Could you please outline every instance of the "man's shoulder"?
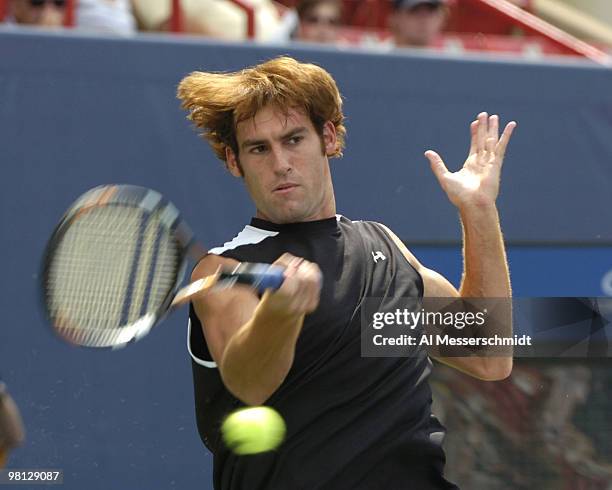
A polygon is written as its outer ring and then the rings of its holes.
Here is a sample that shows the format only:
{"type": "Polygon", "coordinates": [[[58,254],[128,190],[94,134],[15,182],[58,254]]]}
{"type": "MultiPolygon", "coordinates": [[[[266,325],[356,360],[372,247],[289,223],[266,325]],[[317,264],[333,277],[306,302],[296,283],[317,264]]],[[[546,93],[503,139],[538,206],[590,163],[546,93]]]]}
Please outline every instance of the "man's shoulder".
{"type": "Polygon", "coordinates": [[[366,220],[353,220],[339,214],[339,221],[347,226],[354,227],[362,229],[373,229],[378,230],[386,228],[383,224],[377,221],[365,219],[366,220]]]}

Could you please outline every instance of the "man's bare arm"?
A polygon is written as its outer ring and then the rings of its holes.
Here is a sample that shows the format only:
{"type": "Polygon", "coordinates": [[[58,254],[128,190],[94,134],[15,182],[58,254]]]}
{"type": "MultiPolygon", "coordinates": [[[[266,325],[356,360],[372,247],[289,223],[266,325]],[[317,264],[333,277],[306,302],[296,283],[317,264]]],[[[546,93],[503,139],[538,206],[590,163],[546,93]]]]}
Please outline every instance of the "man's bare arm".
{"type": "MultiPolygon", "coordinates": [[[[468,156],[462,168],[455,172],[449,171],[442,159],[436,152],[429,150],[425,154],[429,161],[433,172],[449,199],[458,209],[463,227],[464,241],[463,253],[464,257],[464,270],[459,292],[462,298],[511,298],[511,287],[505,250],[496,203],[499,192],[502,167],[507,146],[516,125],[515,121],[508,123],[500,137],[499,132],[499,117],[482,112],[470,125],[471,141],[468,156]]],[[[512,355],[500,357],[480,358],[486,368],[486,375],[496,379],[509,376],[512,366],[512,355]]],[[[494,324],[501,327],[497,334],[506,337],[512,336],[512,314],[510,301],[500,306],[498,313],[499,317],[494,324]]],[[[445,358],[443,362],[456,366],[461,358],[445,358]]]]}
{"type": "MultiPolygon", "coordinates": [[[[438,181],[450,200],[459,210],[464,232],[464,272],[459,290],[439,274],[422,266],[397,237],[389,229],[388,231],[409,260],[420,273],[424,281],[424,294],[429,297],[496,298],[511,298],[511,288],[505,251],[496,204],[500,184],[501,170],[506,149],[516,123],[510,122],[499,137],[499,119],[497,115],[489,116],[483,112],[470,124],[471,140],[469,154],[462,168],[456,172],[449,171],[442,159],[436,152],[429,150],[425,154],[438,181]]],[[[494,357],[467,357],[437,358],[443,362],[480,379],[498,380],[509,376],[512,368],[512,355],[494,357]]],[[[501,318],[502,331],[496,333],[505,337],[512,336],[512,318],[510,301],[502,307],[501,318]]]]}
{"type": "MultiPolygon", "coordinates": [[[[509,376],[512,368],[512,357],[446,357],[432,356],[437,360],[476,378],[484,380],[501,380],[509,376]]],[[[387,226],[381,225],[400,249],[407,260],[421,275],[424,285],[424,296],[430,298],[457,298],[461,297],[474,298],[473,295],[464,296],[442,275],[423,266],[399,238],[387,226]]]]}
{"type": "MultiPolygon", "coordinates": [[[[276,390],[284,380],[293,362],[296,343],[304,321],[305,315],[315,310],[319,302],[321,274],[317,265],[286,254],[274,263],[286,267],[285,280],[281,288],[275,292],[266,292],[261,300],[249,289],[241,286],[197,298],[193,302],[196,313],[201,322],[206,340],[213,358],[217,364],[224,383],[228,390],[245,403],[255,405],[263,404],[276,390]]],[[[208,256],[197,265],[192,275],[193,280],[212,274],[223,264],[237,264],[234,260],[216,256],[208,256]]]]}

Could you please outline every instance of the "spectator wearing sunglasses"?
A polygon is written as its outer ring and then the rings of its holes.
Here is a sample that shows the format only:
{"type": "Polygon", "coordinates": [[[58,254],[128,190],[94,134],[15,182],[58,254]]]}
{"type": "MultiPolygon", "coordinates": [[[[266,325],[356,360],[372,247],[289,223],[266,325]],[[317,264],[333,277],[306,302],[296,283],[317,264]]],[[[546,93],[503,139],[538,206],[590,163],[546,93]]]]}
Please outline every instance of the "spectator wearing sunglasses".
{"type": "Polygon", "coordinates": [[[299,20],[298,26],[294,38],[295,40],[304,42],[327,43],[336,43],[338,35],[338,28],[342,21],[342,3],[338,0],[302,0],[296,7],[299,20]]]}
{"type": "Polygon", "coordinates": [[[49,28],[55,28],[62,27],[65,13],[65,0],[8,0],[9,10],[9,14],[7,18],[7,23],[12,24],[28,25],[49,28]]]}
{"type": "Polygon", "coordinates": [[[448,9],[445,0],[393,0],[393,10],[389,19],[389,25],[395,47],[410,47],[423,48],[432,47],[442,31],[448,14],[448,9]]]}

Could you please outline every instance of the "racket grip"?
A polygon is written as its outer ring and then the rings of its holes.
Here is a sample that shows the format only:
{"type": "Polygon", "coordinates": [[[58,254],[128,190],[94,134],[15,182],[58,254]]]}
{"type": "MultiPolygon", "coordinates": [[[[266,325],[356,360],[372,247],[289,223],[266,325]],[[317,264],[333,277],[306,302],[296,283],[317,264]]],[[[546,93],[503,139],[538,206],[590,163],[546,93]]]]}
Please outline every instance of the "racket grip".
{"type": "Polygon", "coordinates": [[[259,263],[242,263],[234,268],[220,271],[219,282],[229,282],[247,285],[252,287],[262,294],[268,289],[276,290],[280,288],[284,281],[284,268],[279,266],[259,263]]]}

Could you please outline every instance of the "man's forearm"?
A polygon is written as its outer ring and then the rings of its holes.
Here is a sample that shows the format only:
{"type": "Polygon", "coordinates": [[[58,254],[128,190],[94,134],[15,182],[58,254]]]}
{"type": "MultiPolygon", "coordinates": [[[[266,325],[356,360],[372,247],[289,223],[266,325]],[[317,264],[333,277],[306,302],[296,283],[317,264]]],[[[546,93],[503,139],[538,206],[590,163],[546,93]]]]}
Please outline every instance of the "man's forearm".
{"type": "MultiPolygon", "coordinates": [[[[495,205],[462,210],[461,215],[464,232],[464,272],[460,289],[460,295],[465,298],[483,298],[483,302],[477,306],[488,310],[488,318],[485,336],[511,337],[513,333],[512,319],[511,288],[506,253],[497,210],[495,205]]],[[[481,367],[486,379],[502,379],[508,376],[512,367],[512,347],[503,347],[501,351],[492,351],[480,358],[481,367]]]]}
{"type": "Polygon", "coordinates": [[[253,314],[252,318],[233,335],[225,348],[219,367],[225,386],[238,398],[250,405],[263,404],[276,390],[284,380],[293,362],[296,343],[304,321],[304,315],[282,315],[270,308],[265,296],[253,314]]]}
{"type": "Polygon", "coordinates": [[[511,288],[507,261],[497,208],[493,205],[476,207],[461,210],[461,220],[463,225],[464,243],[464,270],[461,285],[459,291],[462,297],[502,298],[511,297],[511,288]]]}

